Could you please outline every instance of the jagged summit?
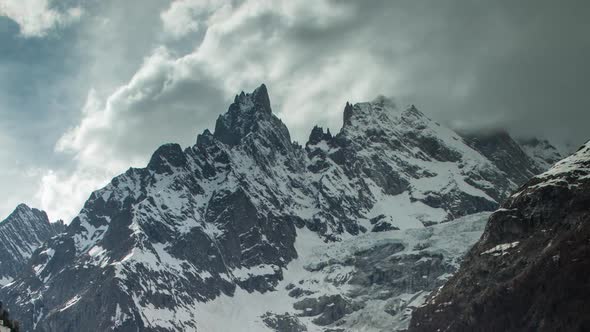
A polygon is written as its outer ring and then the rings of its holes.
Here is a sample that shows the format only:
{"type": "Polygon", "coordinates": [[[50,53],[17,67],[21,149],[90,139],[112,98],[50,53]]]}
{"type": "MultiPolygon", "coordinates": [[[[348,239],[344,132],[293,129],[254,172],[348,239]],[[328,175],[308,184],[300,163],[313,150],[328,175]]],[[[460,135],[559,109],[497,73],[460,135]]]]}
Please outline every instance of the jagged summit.
{"type": "Polygon", "coordinates": [[[14,211],[16,212],[17,211],[28,211],[32,209],[28,206],[28,205],[24,203],[19,203],[21,204],[18,204],[14,211]]]}
{"type": "Polygon", "coordinates": [[[272,113],[270,102],[270,99],[268,93],[267,88],[265,84],[261,84],[261,86],[257,88],[252,92],[251,97],[251,98],[254,103],[255,109],[265,112],[270,113],[272,113]]]}
{"type": "Polygon", "coordinates": [[[186,164],[187,160],[180,145],[175,143],[170,143],[161,146],[154,152],[147,166],[148,169],[152,169],[157,173],[168,172],[172,172],[174,167],[181,167],[186,164]]]}
{"type": "Polygon", "coordinates": [[[251,93],[246,93],[242,92],[235,97],[234,101],[225,114],[219,116],[216,122],[214,136],[222,142],[231,146],[239,144],[244,137],[250,133],[258,131],[264,126],[260,122],[270,122],[276,125],[279,121],[272,113],[267,87],[263,84],[251,93]]]}
{"type": "Polygon", "coordinates": [[[63,231],[65,227],[62,221],[50,223],[45,212],[28,206],[25,204],[19,204],[11,214],[7,218],[0,222],[0,286],[8,283],[20,273],[27,263],[33,252],[37,247],[50,238],[63,231]]]}
{"type": "Polygon", "coordinates": [[[350,125],[351,125],[351,119],[353,115],[353,105],[348,102],[347,101],[343,112],[343,126],[350,125]]]}
{"type": "Polygon", "coordinates": [[[352,105],[347,102],[344,111],[344,115],[343,128],[353,126],[351,127],[367,124],[371,124],[371,122],[380,121],[387,117],[392,113],[397,110],[397,107],[391,100],[384,97],[378,97],[371,102],[363,102],[352,105]]]}
{"type": "Polygon", "coordinates": [[[45,212],[34,208],[32,208],[27,205],[21,202],[10,215],[6,218],[0,222],[0,226],[6,224],[10,222],[21,221],[29,218],[38,221],[45,221],[50,222],[49,221],[45,212]]]}
{"type": "Polygon", "coordinates": [[[316,125],[312,130],[309,137],[308,141],[306,145],[315,145],[322,141],[329,141],[333,139],[333,137],[328,127],[328,129],[325,133],[323,128],[316,125]]]}
{"type": "Polygon", "coordinates": [[[265,84],[263,84],[250,93],[246,93],[243,91],[235,96],[233,104],[229,108],[230,111],[236,111],[249,112],[254,111],[266,113],[268,114],[272,112],[269,95],[265,84]]]}
{"type": "MultiPolygon", "coordinates": [[[[344,109],[343,116],[343,127],[351,126],[356,119],[360,119],[368,117],[379,117],[381,112],[396,112],[400,110],[393,99],[381,95],[368,102],[362,102],[354,104],[347,102],[344,109]]],[[[415,106],[412,105],[410,108],[415,106]]]]}

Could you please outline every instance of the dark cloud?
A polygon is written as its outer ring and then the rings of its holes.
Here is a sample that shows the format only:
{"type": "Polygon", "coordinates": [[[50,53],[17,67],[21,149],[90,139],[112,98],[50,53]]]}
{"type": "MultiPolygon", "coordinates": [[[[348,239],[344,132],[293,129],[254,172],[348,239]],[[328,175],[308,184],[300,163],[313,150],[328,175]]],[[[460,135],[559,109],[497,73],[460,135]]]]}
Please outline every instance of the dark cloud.
{"type": "MultiPolygon", "coordinates": [[[[400,5],[387,1],[368,1],[358,5],[355,20],[348,25],[355,32],[364,31],[358,39],[374,40],[370,47],[386,69],[388,64],[398,63],[404,72],[404,94],[428,112],[447,122],[469,127],[496,126],[507,128],[517,135],[546,135],[579,143],[590,138],[586,124],[590,119],[590,103],[586,93],[590,78],[590,65],[586,62],[590,54],[590,39],[587,34],[590,29],[590,3],[583,1],[447,1],[426,4],[422,2],[404,2],[400,5]]],[[[396,91],[381,91],[395,95],[396,91]]]]}

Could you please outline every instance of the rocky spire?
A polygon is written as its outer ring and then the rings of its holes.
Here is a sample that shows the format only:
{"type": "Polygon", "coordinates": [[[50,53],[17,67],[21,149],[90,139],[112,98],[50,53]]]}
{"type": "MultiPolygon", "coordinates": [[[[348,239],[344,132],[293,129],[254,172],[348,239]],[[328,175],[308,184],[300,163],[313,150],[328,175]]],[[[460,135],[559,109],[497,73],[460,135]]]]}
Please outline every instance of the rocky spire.
{"type": "Polygon", "coordinates": [[[260,127],[258,122],[271,119],[272,113],[267,87],[263,84],[252,92],[247,94],[243,92],[236,96],[233,103],[229,107],[228,112],[218,117],[213,135],[219,140],[224,143],[233,146],[239,144],[242,138],[252,131],[255,131],[260,127]]]}
{"type": "Polygon", "coordinates": [[[353,113],[353,105],[348,102],[347,102],[344,109],[343,116],[343,123],[345,126],[351,124],[351,120],[353,113]]]}
{"type": "Polygon", "coordinates": [[[261,84],[261,86],[254,90],[252,94],[251,98],[254,103],[254,109],[267,113],[272,113],[270,104],[270,100],[267,89],[265,84],[261,84]]]}
{"type": "Polygon", "coordinates": [[[212,142],[213,138],[213,134],[208,130],[210,129],[205,129],[201,135],[200,133],[197,137],[196,143],[197,147],[204,147],[208,145],[212,142]]]}
{"type": "Polygon", "coordinates": [[[307,145],[314,145],[319,143],[320,141],[325,140],[330,140],[333,138],[331,134],[329,128],[325,134],[323,128],[316,125],[311,131],[307,145]]]}

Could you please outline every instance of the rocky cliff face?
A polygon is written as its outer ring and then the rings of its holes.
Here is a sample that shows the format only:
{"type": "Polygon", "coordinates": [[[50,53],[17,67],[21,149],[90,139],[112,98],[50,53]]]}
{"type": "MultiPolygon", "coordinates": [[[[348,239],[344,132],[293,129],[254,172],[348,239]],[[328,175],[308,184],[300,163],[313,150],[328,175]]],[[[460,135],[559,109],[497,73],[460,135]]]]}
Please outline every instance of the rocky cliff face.
{"type": "Polygon", "coordinates": [[[548,171],[535,177],[513,195],[491,216],[481,239],[470,251],[457,274],[423,307],[416,311],[412,320],[410,331],[583,331],[590,330],[590,317],[588,313],[588,299],[590,295],[590,283],[586,277],[590,270],[590,183],[590,142],[583,146],[573,155],[559,162],[548,171]]]}
{"type": "Polygon", "coordinates": [[[245,320],[231,320],[240,323],[250,322],[258,328],[285,331],[302,326],[309,330],[353,326],[370,313],[376,311],[395,320],[418,292],[422,301],[428,291],[440,285],[455,268],[457,258],[474,242],[451,232],[447,236],[458,236],[459,249],[441,252],[420,251],[429,247],[427,238],[437,231],[424,226],[442,223],[471,213],[492,210],[519,184],[520,179],[502,169],[451,130],[436,123],[412,106],[402,110],[385,98],[344,107],[344,126],[336,136],[315,127],[305,148],[292,143],[286,126],[273,114],[265,85],[252,92],[238,94],[227,112],[218,118],[213,134],[207,130],[197,137],[197,144],[183,150],[178,144],[165,144],[154,153],[146,168],[129,170],[92,195],[64,233],[49,240],[34,253],[20,279],[0,290],[0,297],[18,306],[13,315],[21,320],[25,330],[54,331],[195,331],[214,331],[212,320],[229,321],[213,313],[231,310],[226,317],[251,313],[245,320]],[[356,247],[356,237],[368,243],[399,229],[425,241],[421,250],[408,243],[385,243],[381,246],[364,245],[367,249],[341,261],[327,260],[314,268],[304,261],[312,243],[326,251],[325,243],[345,243],[356,247]],[[388,303],[372,290],[387,291],[388,275],[399,275],[394,294],[403,302],[388,303]],[[285,311],[256,312],[245,303],[257,299],[262,303],[274,303],[285,311]],[[377,271],[367,263],[391,256],[391,261],[377,271]],[[326,280],[328,293],[313,286],[326,280]],[[370,298],[375,301],[367,311],[361,310],[370,298]],[[417,266],[403,273],[401,266],[417,266]],[[425,229],[418,234],[412,233],[411,228],[425,229]]]}
{"type": "Polygon", "coordinates": [[[65,229],[63,222],[50,223],[45,212],[31,208],[24,204],[20,204],[6,219],[0,222],[0,285],[4,285],[9,283],[20,274],[22,270],[26,265],[34,250],[47,240],[61,232],[65,229]]]}

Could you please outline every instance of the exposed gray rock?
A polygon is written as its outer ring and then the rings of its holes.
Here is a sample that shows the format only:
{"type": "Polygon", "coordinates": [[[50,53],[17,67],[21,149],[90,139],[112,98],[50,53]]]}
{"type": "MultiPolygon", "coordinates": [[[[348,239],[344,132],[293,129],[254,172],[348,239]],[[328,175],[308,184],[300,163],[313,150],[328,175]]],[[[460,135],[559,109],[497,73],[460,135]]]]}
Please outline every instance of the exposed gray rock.
{"type": "Polygon", "coordinates": [[[344,298],[340,295],[334,295],[330,296],[321,296],[318,298],[307,298],[294,304],[295,309],[300,311],[299,316],[314,316],[313,323],[320,326],[324,326],[329,325],[337,321],[346,315],[362,308],[362,304],[353,302],[344,298]]]}
{"type": "Polygon", "coordinates": [[[400,229],[392,225],[393,220],[391,216],[388,217],[382,214],[378,216],[373,218],[369,220],[373,227],[371,230],[373,232],[380,232],[394,230],[398,230],[400,229]]]}
{"type": "Polygon", "coordinates": [[[283,314],[278,314],[268,313],[262,317],[262,318],[266,326],[267,326],[277,332],[304,332],[308,330],[306,326],[301,323],[297,317],[287,313],[283,314]]]}
{"type": "Polygon", "coordinates": [[[31,208],[24,204],[20,204],[6,219],[0,222],[0,286],[10,282],[10,281],[19,276],[35,249],[50,238],[58,234],[63,231],[65,227],[62,221],[50,223],[45,212],[37,209],[31,208]]]}

